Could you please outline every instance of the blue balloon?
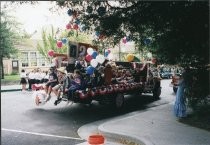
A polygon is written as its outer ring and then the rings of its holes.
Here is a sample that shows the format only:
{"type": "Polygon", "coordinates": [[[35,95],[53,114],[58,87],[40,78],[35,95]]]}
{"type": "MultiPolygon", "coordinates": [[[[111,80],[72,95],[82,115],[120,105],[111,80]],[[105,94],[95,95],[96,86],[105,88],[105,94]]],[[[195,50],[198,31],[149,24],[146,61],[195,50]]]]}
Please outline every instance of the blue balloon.
{"type": "Polygon", "coordinates": [[[105,51],[105,57],[108,57],[109,53],[108,51],[105,51]]]}
{"type": "Polygon", "coordinates": [[[86,73],[90,75],[91,75],[95,72],[94,71],[95,68],[91,66],[88,66],[86,70],[86,73]]]}
{"type": "Polygon", "coordinates": [[[62,40],[61,40],[63,44],[66,44],[67,43],[67,39],[66,38],[62,38],[62,40]]]}
{"type": "Polygon", "coordinates": [[[97,31],[96,30],[95,34],[97,37],[101,34],[97,31]]]}
{"type": "Polygon", "coordinates": [[[78,26],[80,24],[80,20],[78,19],[76,19],[75,22],[78,26]]]}
{"type": "Polygon", "coordinates": [[[94,51],[91,56],[95,59],[98,54],[96,51],[94,51]]]}
{"type": "Polygon", "coordinates": [[[67,12],[67,13],[70,17],[73,13],[71,9],[70,8],[67,12]]]}
{"type": "Polygon", "coordinates": [[[149,45],[151,42],[152,41],[148,38],[147,38],[144,40],[144,44],[149,45]]]}

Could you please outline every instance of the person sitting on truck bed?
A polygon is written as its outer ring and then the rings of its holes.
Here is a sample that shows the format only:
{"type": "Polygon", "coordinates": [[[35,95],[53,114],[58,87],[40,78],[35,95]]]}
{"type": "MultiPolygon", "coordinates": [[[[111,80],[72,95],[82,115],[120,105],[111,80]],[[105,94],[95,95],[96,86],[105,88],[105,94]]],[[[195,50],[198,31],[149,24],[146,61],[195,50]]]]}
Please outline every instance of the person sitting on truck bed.
{"type": "Polygon", "coordinates": [[[76,70],[74,70],[73,78],[70,82],[70,87],[68,89],[68,97],[71,97],[69,98],[73,97],[73,94],[74,92],[82,87],[82,77],[80,72],[77,68],[76,70]]]}

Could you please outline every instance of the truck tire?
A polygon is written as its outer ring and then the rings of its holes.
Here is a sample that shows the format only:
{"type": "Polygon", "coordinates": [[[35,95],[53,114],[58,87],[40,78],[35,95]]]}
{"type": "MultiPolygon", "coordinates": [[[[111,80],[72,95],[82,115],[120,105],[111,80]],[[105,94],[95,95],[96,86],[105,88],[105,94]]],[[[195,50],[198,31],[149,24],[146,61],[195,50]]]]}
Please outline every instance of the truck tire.
{"type": "Polygon", "coordinates": [[[116,97],[114,99],[114,107],[117,109],[119,109],[123,107],[124,103],[124,94],[122,93],[117,93],[116,97]]]}
{"type": "Polygon", "coordinates": [[[153,91],[153,95],[154,99],[159,99],[160,97],[161,91],[161,87],[157,88],[156,87],[153,91]]]}

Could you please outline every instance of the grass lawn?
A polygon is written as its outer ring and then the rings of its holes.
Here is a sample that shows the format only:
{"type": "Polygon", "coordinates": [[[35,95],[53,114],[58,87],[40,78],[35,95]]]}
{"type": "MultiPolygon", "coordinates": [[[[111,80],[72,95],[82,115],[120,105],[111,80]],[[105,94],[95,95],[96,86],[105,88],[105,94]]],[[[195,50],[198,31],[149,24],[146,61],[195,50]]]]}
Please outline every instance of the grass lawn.
{"type": "Polygon", "coordinates": [[[20,80],[20,75],[5,75],[3,80],[2,78],[1,81],[15,81],[20,80]]]}

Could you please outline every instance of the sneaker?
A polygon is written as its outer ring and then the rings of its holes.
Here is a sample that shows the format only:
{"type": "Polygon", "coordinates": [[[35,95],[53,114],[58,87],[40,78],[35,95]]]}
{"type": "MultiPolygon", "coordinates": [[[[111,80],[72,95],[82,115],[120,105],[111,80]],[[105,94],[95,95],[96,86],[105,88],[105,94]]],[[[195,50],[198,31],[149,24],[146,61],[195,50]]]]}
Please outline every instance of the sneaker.
{"type": "Polygon", "coordinates": [[[60,98],[58,98],[54,103],[54,105],[56,105],[60,103],[62,99],[60,98]]]}

